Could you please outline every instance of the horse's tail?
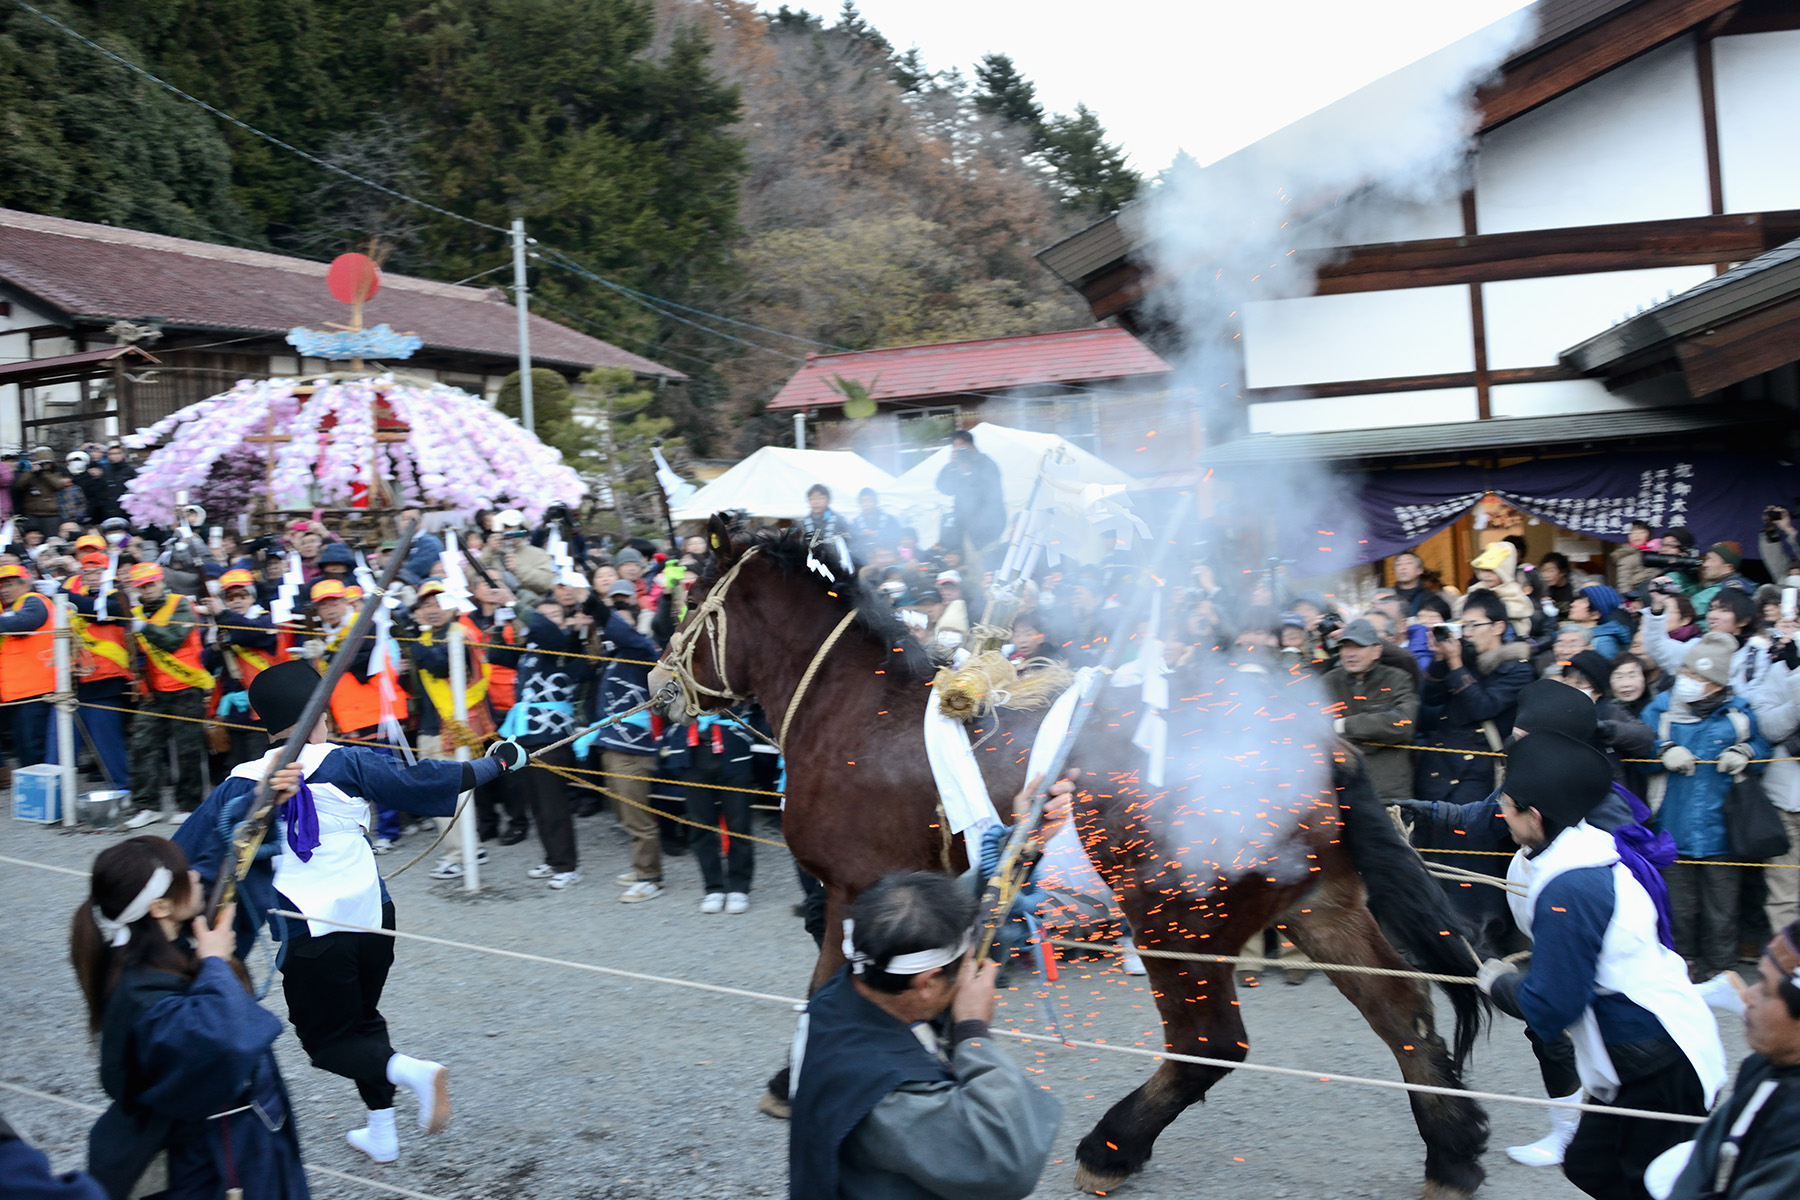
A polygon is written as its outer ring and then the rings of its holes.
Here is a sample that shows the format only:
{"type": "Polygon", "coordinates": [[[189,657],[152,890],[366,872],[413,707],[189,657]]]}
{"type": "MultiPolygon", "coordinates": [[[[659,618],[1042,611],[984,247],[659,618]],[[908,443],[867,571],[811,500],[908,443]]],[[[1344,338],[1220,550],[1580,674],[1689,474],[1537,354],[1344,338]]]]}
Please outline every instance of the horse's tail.
{"type": "MultiPolygon", "coordinates": [[[[1472,975],[1480,962],[1471,944],[1469,927],[1387,813],[1358,754],[1351,753],[1336,772],[1337,791],[1344,825],[1344,837],[1354,865],[1366,884],[1368,907],[1385,935],[1403,957],[1420,970],[1438,974],[1472,975]]],[[[1456,1015],[1452,1044],[1453,1062],[1459,1074],[1491,1010],[1491,1003],[1472,983],[1443,985],[1456,1015]]]]}

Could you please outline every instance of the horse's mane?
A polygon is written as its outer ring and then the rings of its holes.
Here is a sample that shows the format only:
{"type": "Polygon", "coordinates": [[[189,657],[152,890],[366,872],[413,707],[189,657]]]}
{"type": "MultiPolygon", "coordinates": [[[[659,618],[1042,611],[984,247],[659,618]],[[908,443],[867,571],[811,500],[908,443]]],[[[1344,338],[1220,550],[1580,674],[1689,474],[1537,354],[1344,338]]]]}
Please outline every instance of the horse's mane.
{"type": "MultiPolygon", "coordinates": [[[[753,546],[784,575],[791,576],[828,595],[835,593],[834,602],[856,612],[855,625],[897,653],[893,656],[901,673],[917,679],[931,679],[937,667],[895,612],[889,599],[856,575],[845,581],[829,581],[808,565],[809,556],[832,566],[838,558],[833,548],[822,546],[815,552],[806,533],[796,526],[785,530],[772,528],[751,529],[740,519],[732,522],[732,542],[746,551],[753,546]]],[[[699,580],[710,585],[720,574],[717,555],[709,555],[699,580]]]]}

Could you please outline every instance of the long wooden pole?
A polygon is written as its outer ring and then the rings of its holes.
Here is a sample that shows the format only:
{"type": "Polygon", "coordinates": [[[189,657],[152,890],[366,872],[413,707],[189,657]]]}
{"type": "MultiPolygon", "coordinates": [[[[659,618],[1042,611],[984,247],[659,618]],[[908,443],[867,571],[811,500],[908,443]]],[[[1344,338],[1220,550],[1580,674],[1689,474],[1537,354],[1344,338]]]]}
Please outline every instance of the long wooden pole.
{"type": "MultiPolygon", "coordinates": [[[[1029,877],[1045,847],[1038,835],[1042,828],[1051,787],[1062,777],[1067,760],[1115,669],[1122,663],[1127,647],[1133,642],[1137,624],[1147,616],[1159,573],[1156,569],[1165,558],[1185,515],[1178,504],[1151,564],[1139,574],[1136,594],[1110,639],[1102,664],[1085,678],[1081,696],[1067,730],[1042,774],[1037,779],[1027,813],[1013,825],[996,869],[987,882],[975,917],[980,924],[977,952],[978,959],[990,957],[997,943],[999,930],[1010,911],[1012,902],[1029,877]]],[[[1154,670],[1158,665],[1146,663],[1145,670],[1154,670]]],[[[1145,638],[1146,647],[1153,638],[1145,638]]]]}
{"type": "MultiPolygon", "coordinates": [[[[374,591],[367,598],[333,659],[315,687],[290,736],[268,774],[258,785],[250,813],[234,830],[232,839],[235,858],[231,871],[221,870],[209,898],[205,916],[210,926],[219,910],[234,899],[237,881],[248,870],[273,821],[276,809],[269,780],[296,760],[320,719],[324,716],[337,683],[347,671],[360,641],[367,635],[385,595],[397,577],[405,555],[397,553],[390,558],[374,591]]],[[[401,545],[409,545],[419,527],[417,519],[402,532],[401,545]]]]}

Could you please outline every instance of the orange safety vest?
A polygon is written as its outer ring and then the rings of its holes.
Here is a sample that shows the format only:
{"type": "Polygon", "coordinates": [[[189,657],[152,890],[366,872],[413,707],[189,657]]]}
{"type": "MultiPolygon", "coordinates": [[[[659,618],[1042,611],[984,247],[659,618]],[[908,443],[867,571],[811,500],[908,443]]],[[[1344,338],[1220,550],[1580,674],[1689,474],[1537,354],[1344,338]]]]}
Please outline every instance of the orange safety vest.
{"type": "Polygon", "coordinates": [[[29,592],[6,609],[16,613],[34,599],[43,604],[45,613],[42,623],[34,630],[0,635],[0,701],[24,700],[53,693],[55,686],[54,650],[54,622],[47,599],[39,593],[29,592]]]}
{"type": "MultiPolygon", "coordinates": [[[[360,682],[347,670],[335,685],[329,707],[332,719],[339,733],[346,734],[375,727],[381,722],[381,679],[386,676],[395,695],[394,714],[397,720],[404,721],[408,714],[406,694],[399,686],[397,671],[391,661],[380,674],[373,675],[365,682],[360,682]]],[[[322,676],[329,663],[322,657],[314,663],[322,676]]]]}
{"type": "MultiPolygon", "coordinates": [[[[488,701],[495,712],[509,711],[516,702],[516,668],[489,663],[488,701]]],[[[510,646],[516,644],[517,634],[511,622],[503,624],[497,623],[483,634],[480,639],[484,646],[499,644],[510,646]],[[496,641],[496,631],[500,635],[496,641]]]]}
{"type": "MultiPolygon", "coordinates": [[[[71,626],[77,637],[75,673],[80,683],[92,683],[114,678],[131,679],[129,631],[122,621],[112,620],[100,622],[71,610],[69,616],[71,626]]],[[[129,606],[123,595],[112,593],[117,605],[109,605],[109,613],[115,617],[121,616],[129,606]]],[[[89,593],[78,577],[69,588],[71,592],[84,596],[89,593]]]]}
{"type": "MultiPolygon", "coordinates": [[[[182,643],[172,652],[154,648],[142,634],[136,634],[136,641],[143,656],[145,681],[151,691],[172,692],[196,687],[211,691],[215,681],[201,664],[202,639],[197,621],[191,625],[182,643]]],[[[133,616],[155,625],[166,627],[177,609],[181,598],[178,594],[169,593],[153,615],[144,613],[140,607],[134,607],[133,616]]]]}
{"type": "Polygon", "coordinates": [[[246,690],[260,672],[288,659],[288,649],[292,641],[291,637],[278,633],[276,649],[266,651],[248,648],[226,641],[220,648],[236,661],[238,683],[246,690]]]}
{"type": "MultiPolygon", "coordinates": [[[[492,669],[486,661],[483,650],[484,640],[480,630],[468,616],[462,615],[457,618],[464,632],[465,644],[471,651],[477,670],[465,683],[467,725],[476,736],[485,736],[495,731],[490,711],[485,703],[489,695],[492,669]]],[[[438,713],[441,722],[446,726],[454,721],[454,699],[449,680],[418,668],[418,675],[424,691],[438,713]]],[[[432,645],[437,631],[423,627],[420,632],[421,645],[432,645]]]]}

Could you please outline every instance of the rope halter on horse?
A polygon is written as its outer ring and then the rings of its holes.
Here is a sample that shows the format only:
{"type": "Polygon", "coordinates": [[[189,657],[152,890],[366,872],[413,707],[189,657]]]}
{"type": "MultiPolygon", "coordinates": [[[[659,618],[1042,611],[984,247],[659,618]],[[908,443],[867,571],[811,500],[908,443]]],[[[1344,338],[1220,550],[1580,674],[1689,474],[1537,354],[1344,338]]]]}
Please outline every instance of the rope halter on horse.
{"type": "MultiPolygon", "coordinates": [[[[733,689],[726,676],[727,613],[722,605],[741,568],[761,547],[751,546],[722,574],[683,627],[672,636],[664,656],[657,665],[670,672],[670,679],[657,691],[656,704],[667,712],[667,704],[679,697],[687,720],[712,707],[729,707],[753,699],[733,689]],[[702,631],[707,634],[713,669],[720,685],[717,689],[701,683],[694,675],[693,661],[698,651],[697,634],[702,631]]],[[[813,654],[787,704],[774,745],[783,752],[793,718],[826,657],[855,618],[856,610],[853,604],[813,654]]]]}
{"type": "Polygon", "coordinates": [[[657,694],[658,706],[679,694],[682,704],[682,717],[689,720],[712,707],[730,707],[750,699],[731,688],[726,672],[727,615],[722,605],[743,566],[760,550],[758,546],[750,546],[717,580],[683,627],[674,633],[658,666],[668,670],[672,678],[657,694]],[[721,687],[715,688],[700,683],[694,675],[693,661],[698,649],[697,634],[706,632],[714,671],[721,687]]]}

